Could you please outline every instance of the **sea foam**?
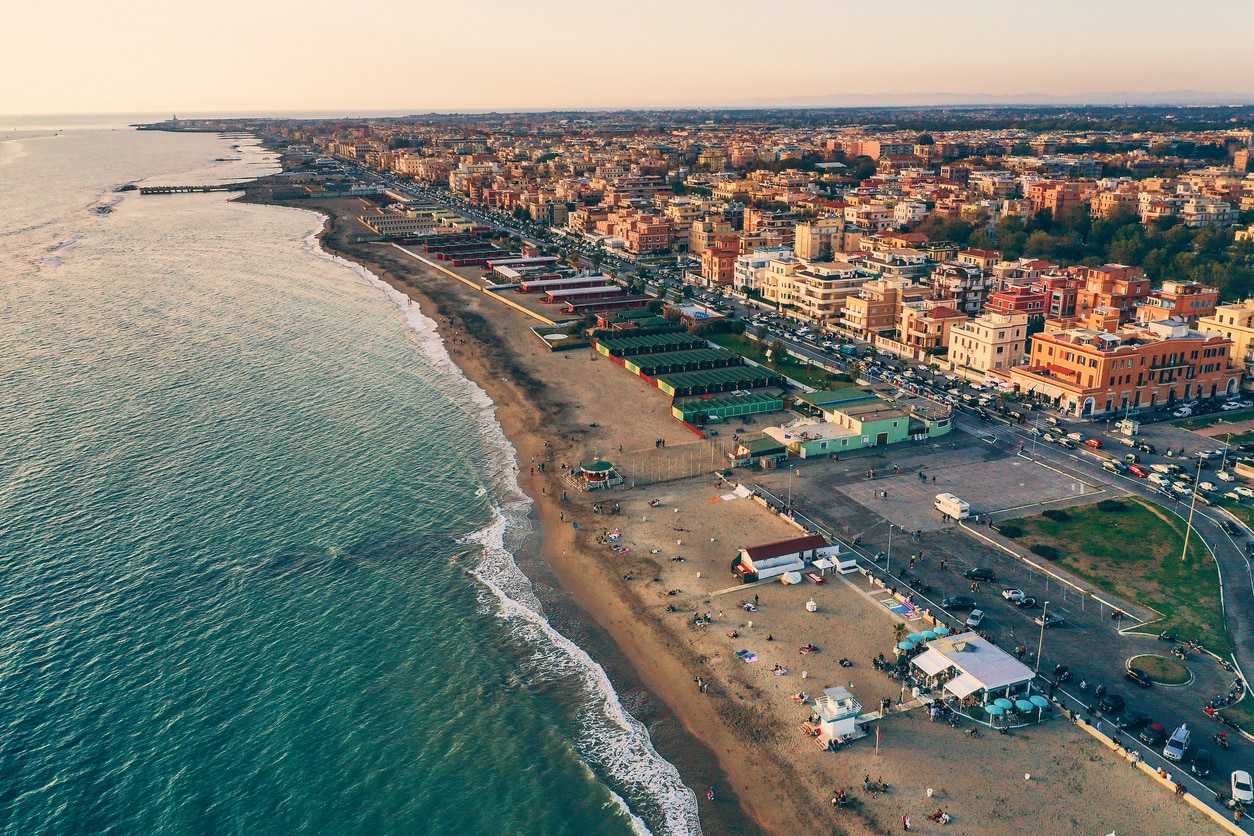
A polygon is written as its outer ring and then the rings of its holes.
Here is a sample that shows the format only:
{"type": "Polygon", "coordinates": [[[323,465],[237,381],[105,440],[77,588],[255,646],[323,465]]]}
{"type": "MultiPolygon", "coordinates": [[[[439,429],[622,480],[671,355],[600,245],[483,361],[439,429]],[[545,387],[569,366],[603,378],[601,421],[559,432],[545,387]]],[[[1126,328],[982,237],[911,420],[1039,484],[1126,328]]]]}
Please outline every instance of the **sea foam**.
{"type": "Polygon", "coordinates": [[[411,330],[419,337],[422,350],[440,370],[459,380],[466,405],[472,407],[492,458],[493,521],[482,529],[462,537],[459,542],[478,546],[482,553],[472,573],[492,595],[500,616],[512,620],[518,633],[534,650],[533,663],[553,676],[576,676],[591,697],[580,713],[576,749],[584,761],[619,785],[628,798],[610,791],[641,836],[652,833],[644,817],[653,822],[659,833],[681,836],[701,836],[696,794],[682,782],[678,770],[655,751],[647,729],[625,709],[603,668],[582,649],[551,626],[529,580],[515,562],[512,550],[532,531],[529,518],[532,502],[518,484],[517,451],[505,436],[495,416],[496,405],[482,388],[467,378],[451,358],[434,322],[406,295],[378,278],[364,266],[323,250],[316,230],[304,239],[304,249],[312,255],[349,269],[360,279],[378,289],[402,311],[411,330]]]}

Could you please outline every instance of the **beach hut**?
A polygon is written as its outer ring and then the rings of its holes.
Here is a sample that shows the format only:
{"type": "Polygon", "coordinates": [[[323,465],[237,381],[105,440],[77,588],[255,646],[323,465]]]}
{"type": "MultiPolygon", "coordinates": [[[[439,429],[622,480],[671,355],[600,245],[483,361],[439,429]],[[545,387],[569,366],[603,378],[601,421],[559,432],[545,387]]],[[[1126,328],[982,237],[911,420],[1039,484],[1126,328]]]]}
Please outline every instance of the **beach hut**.
{"type": "Polygon", "coordinates": [[[806,563],[828,547],[827,541],[820,535],[809,535],[804,537],[740,549],[731,563],[731,572],[745,583],[768,579],[790,572],[799,572],[804,569],[806,563]]]}

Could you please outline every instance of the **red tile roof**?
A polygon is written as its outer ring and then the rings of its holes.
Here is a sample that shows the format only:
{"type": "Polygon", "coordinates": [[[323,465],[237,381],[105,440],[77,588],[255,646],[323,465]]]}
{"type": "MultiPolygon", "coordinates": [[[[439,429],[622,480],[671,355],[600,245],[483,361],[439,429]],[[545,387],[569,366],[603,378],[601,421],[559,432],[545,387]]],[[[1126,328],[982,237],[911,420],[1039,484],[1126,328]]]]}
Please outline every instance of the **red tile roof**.
{"type": "Polygon", "coordinates": [[[752,561],[764,560],[780,556],[826,547],[828,544],[825,538],[817,534],[748,548],[744,550],[752,561]]]}

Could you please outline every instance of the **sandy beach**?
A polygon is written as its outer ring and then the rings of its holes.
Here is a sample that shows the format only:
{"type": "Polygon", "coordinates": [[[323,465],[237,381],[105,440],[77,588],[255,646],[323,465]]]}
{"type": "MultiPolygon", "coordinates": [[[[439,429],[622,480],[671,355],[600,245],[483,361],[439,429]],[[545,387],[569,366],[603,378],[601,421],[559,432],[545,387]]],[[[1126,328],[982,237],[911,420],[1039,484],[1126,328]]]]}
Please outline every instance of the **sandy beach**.
{"type": "Polygon", "coordinates": [[[727,570],[736,549],[800,535],[791,523],[752,499],[721,500],[732,489],[712,472],[725,466],[716,450],[669,416],[669,398],[604,358],[594,360],[589,351],[551,352],[527,329],[535,322],[489,297],[421,265],[388,245],[352,243],[355,222],[308,202],[328,215],[323,246],[363,265],[410,297],[436,322],[454,360],[498,405],[497,418],[518,452],[523,487],[533,498],[542,539],[518,560],[536,584],[551,618],[605,666],[628,707],[649,727],[659,752],[676,764],[699,798],[705,833],[899,833],[902,815],[911,815],[914,831],[974,834],[1135,832],[1196,833],[1215,829],[1215,825],[1059,717],[1009,736],[970,737],[928,718],[926,711],[897,709],[898,687],[870,665],[870,657],[892,648],[894,619],[861,575],[833,576],[822,586],[769,583],[741,588],[727,570]],[[870,712],[886,696],[895,704],[883,720],[880,754],[871,735],[838,752],[823,752],[799,730],[810,710],[791,699],[800,690],[813,694],[832,685],[847,686],[870,712]],[[629,481],[621,488],[593,495],[564,489],[562,469],[599,455],[619,463],[629,481]],[[664,457],[695,476],[641,485],[648,473],[666,473],[664,457]],[[875,798],[861,789],[865,776],[882,777],[891,789],[875,798]],[[851,791],[857,803],[837,811],[829,801],[837,787],[851,791]],[[924,817],[939,807],[954,817],[944,828],[924,817]],[[709,626],[694,626],[693,613],[710,614],[709,626]],[[809,641],[821,651],[804,657],[797,648],[809,641]],[[746,664],[734,653],[751,650],[759,660],[746,664]],[[740,605],[756,598],[759,606],[752,614],[740,605]],[[604,503],[607,513],[593,513],[594,502],[604,503]]]}

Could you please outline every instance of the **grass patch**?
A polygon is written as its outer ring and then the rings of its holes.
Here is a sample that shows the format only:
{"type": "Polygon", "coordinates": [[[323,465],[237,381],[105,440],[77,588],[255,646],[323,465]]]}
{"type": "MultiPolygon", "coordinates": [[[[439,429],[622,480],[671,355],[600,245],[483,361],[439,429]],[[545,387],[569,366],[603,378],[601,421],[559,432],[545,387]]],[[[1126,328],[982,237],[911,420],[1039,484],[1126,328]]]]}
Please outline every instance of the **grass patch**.
{"type": "Polygon", "coordinates": [[[1185,522],[1138,500],[1131,500],[1121,512],[1107,512],[1094,505],[1070,509],[1067,521],[1056,521],[1041,515],[1021,518],[1009,521],[1024,533],[1015,539],[1034,553],[1041,546],[1057,549],[1061,566],[1099,588],[1162,613],[1165,619],[1154,627],[1201,641],[1210,650],[1224,656],[1232,652],[1223,617],[1217,569],[1196,534],[1191,537],[1187,559],[1181,561],[1185,522]]]}
{"type": "Polygon", "coordinates": [[[1243,730],[1254,729],[1254,700],[1247,689],[1246,695],[1236,704],[1220,710],[1223,716],[1235,722],[1243,730]]]}
{"type": "Polygon", "coordinates": [[[1128,662],[1128,666],[1141,669],[1155,682],[1168,685],[1182,685],[1188,682],[1191,676],[1186,667],[1174,659],[1154,654],[1147,654],[1134,657],[1128,662]]]}
{"type": "Polygon", "coordinates": [[[1213,425],[1221,420],[1232,423],[1241,421],[1254,420],[1254,409],[1222,411],[1208,415],[1189,418],[1172,422],[1172,425],[1189,430],[1195,430],[1213,425]]]}
{"type": "Polygon", "coordinates": [[[856,385],[854,381],[846,375],[831,373],[819,367],[804,363],[790,356],[780,360],[767,360],[766,355],[769,345],[743,335],[723,333],[705,335],[710,341],[726,349],[815,389],[833,389],[844,388],[856,385]]]}

